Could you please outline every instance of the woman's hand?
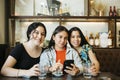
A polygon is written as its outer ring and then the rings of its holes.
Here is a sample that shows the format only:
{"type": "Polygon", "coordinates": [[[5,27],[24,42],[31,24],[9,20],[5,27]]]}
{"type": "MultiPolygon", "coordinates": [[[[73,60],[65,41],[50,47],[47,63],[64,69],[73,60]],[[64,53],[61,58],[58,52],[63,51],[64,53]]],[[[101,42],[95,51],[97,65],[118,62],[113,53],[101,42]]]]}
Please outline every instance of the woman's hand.
{"type": "Polygon", "coordinates": [[[95,66],[95,64],[92,64],[91,69],[90,67],[92,75],[95,76],[99,73],[95,66]]]}
{"type": "Polygon", "coordinates": [[[71,64],[72,67],[67,66],[66,68],[68,68],[64,70],[65,72],[73,76],[74,76],[80,72],[79,68],[77,67],[73,64],[71,64]]]}
{"type": "Polygon", "coordinates": [[[63,69],[63,64],[60,63],[60,59],[56,64],[49,68],[50,73],[51,72],[54,72],[58,70],[58,69],[61,70],[63,69]]]}
{"type": "Polygon", "coordinates": [[[33,67],[26,71],[25,72],[24,74],[26,74],[22,76],[36,76],[40,75],[39,64],[35,64],[33,67]]]}

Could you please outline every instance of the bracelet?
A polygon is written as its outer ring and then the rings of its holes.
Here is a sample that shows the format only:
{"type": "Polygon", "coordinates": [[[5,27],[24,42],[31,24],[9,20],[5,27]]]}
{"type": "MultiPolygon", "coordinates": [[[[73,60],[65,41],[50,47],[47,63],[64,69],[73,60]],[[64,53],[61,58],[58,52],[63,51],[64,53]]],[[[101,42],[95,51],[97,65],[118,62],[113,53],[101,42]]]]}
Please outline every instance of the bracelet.
{"type": "Polygon", "coordinates": [[[18,69],[17,76],[18,78],[19,75],[20,69],[18,69]]]}

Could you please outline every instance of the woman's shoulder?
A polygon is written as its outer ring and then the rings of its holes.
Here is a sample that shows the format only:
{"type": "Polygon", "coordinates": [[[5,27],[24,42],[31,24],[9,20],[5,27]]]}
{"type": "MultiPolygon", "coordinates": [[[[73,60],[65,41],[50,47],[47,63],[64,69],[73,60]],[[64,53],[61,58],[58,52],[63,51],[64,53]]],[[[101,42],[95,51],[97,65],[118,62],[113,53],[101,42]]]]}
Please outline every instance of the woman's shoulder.
{"type": "Polygon", "coordinates": [[[66,50],[67,49],[69,51],[76,51],[74,48],[67,46],[66,50]]]}
{"type": "Polygon", "coordinates": [[[51,51],[55,49],[52,47],[47,47],[43,49],[45,50],[43,51],[51,51]]]}
{"type": "Polygon", "coordinates": [[[42,52],[44,52],[45,49],[47,49],[42,47],[42,52]]]}
{"type": "Polygon", "coordinates": [[[67,46],[67,53],[75,53],[73,54],[78,53],[74,48],[67,46]]]}
{"type": "Polygon", "coordinates": [[[14,50],[23,50],[24,47],[22,43],[21,44],[17,44],[13,49],[14,50]]]}
{"type": "Polygon", "coordinates": [[[54,48],[50,48],[46,47],[48,48],[44,48],[42,52],[44,53],[48,53],[54,50],[52,49],[54,48]]]}
{"type": "Polygon", "coordinates": [[[10,55],[16,58],[17,60],[20,56],[20,54],[21,56],[24,50],[24,48],[23,44],[19,44],[17,45],[16,45],[12,51],[11,50],[10,55]]]}

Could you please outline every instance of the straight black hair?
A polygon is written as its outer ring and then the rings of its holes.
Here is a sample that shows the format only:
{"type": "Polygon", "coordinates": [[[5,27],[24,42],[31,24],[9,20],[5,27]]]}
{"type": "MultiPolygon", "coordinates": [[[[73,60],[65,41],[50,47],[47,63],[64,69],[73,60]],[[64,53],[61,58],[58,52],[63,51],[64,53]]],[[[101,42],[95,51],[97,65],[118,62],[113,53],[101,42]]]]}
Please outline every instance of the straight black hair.
{"type": "Polygon", "coordinates": [[[50,47],[55,45],[55,41],[53,40],[53,36],[54,36],[59,33],[63,31],[65,31],[68,35],[68,31],[67,28],[66,28],[63,26],[58,26],[54,31],[51,37],[48,47],[50,48],[50,47]]]}

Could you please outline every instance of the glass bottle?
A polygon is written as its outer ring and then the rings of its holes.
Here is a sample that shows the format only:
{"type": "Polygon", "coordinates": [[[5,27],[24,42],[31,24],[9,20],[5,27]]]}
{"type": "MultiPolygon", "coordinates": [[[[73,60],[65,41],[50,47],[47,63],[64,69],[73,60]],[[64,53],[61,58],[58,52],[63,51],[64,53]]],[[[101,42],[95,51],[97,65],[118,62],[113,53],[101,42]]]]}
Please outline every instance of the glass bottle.
{"type": "Polygon", "coordinates": [[[86,33],[85,37],[88,42],[89,40],[88,35],[86,30],[86,33]]]}
{"type": "Polygon", "coordinates": [[[109,30],[108,35],[108,47],[111,48],[112,46],[112,34],[111,30],[109,30]]]}
{"type": "Polygon", "coordinates": [[[50,10],[49,15],[52,16],[53,16],[53,11],[51,7],[50,10]]]}
{"type": "Polygon", "coordinates": [[[98,47],[99,47],[100,42],[99,37],[99,33],[97,33],[95,37],[95,46],[98,47]]]}
{"type": "Polygon", "coordinates": [[[56,6],[55,11],[55,16],[59,15],[58,14],[58,8],[56,6]]]}
{"type": "Polygon", "coordinates": [[[109,16],[113,16],[112,6],[111,7],[110,5],[109,16]]]}
{"type": "Polygon", "coordinates": [[[116,7],[114,5],[113,10],[113,16],[117,16],[116,7]]]}
{"type": "Polygon", "coordinates": [[[67,4],[64,4],[64,8],[63,13],[69,12],[68,11],[68,9],[67,4]]]}
{"type": "Polygon", "coordinates": [[[63,10],[62,9],[62,5],[61,6],[60,4],[59,13],[62,17],[63,10]]]}
{"type": "Polygon", "coordinates": [[[44,12],[45,15],[48,15],[48,9],[47,5],[45,5],[44,12]]]}
{"type": "Polygon", "coordinates": [[[93,33],[90,33],[89,40],[89,44],[93,46],[94,44],[94,40],[93,33]]]}

